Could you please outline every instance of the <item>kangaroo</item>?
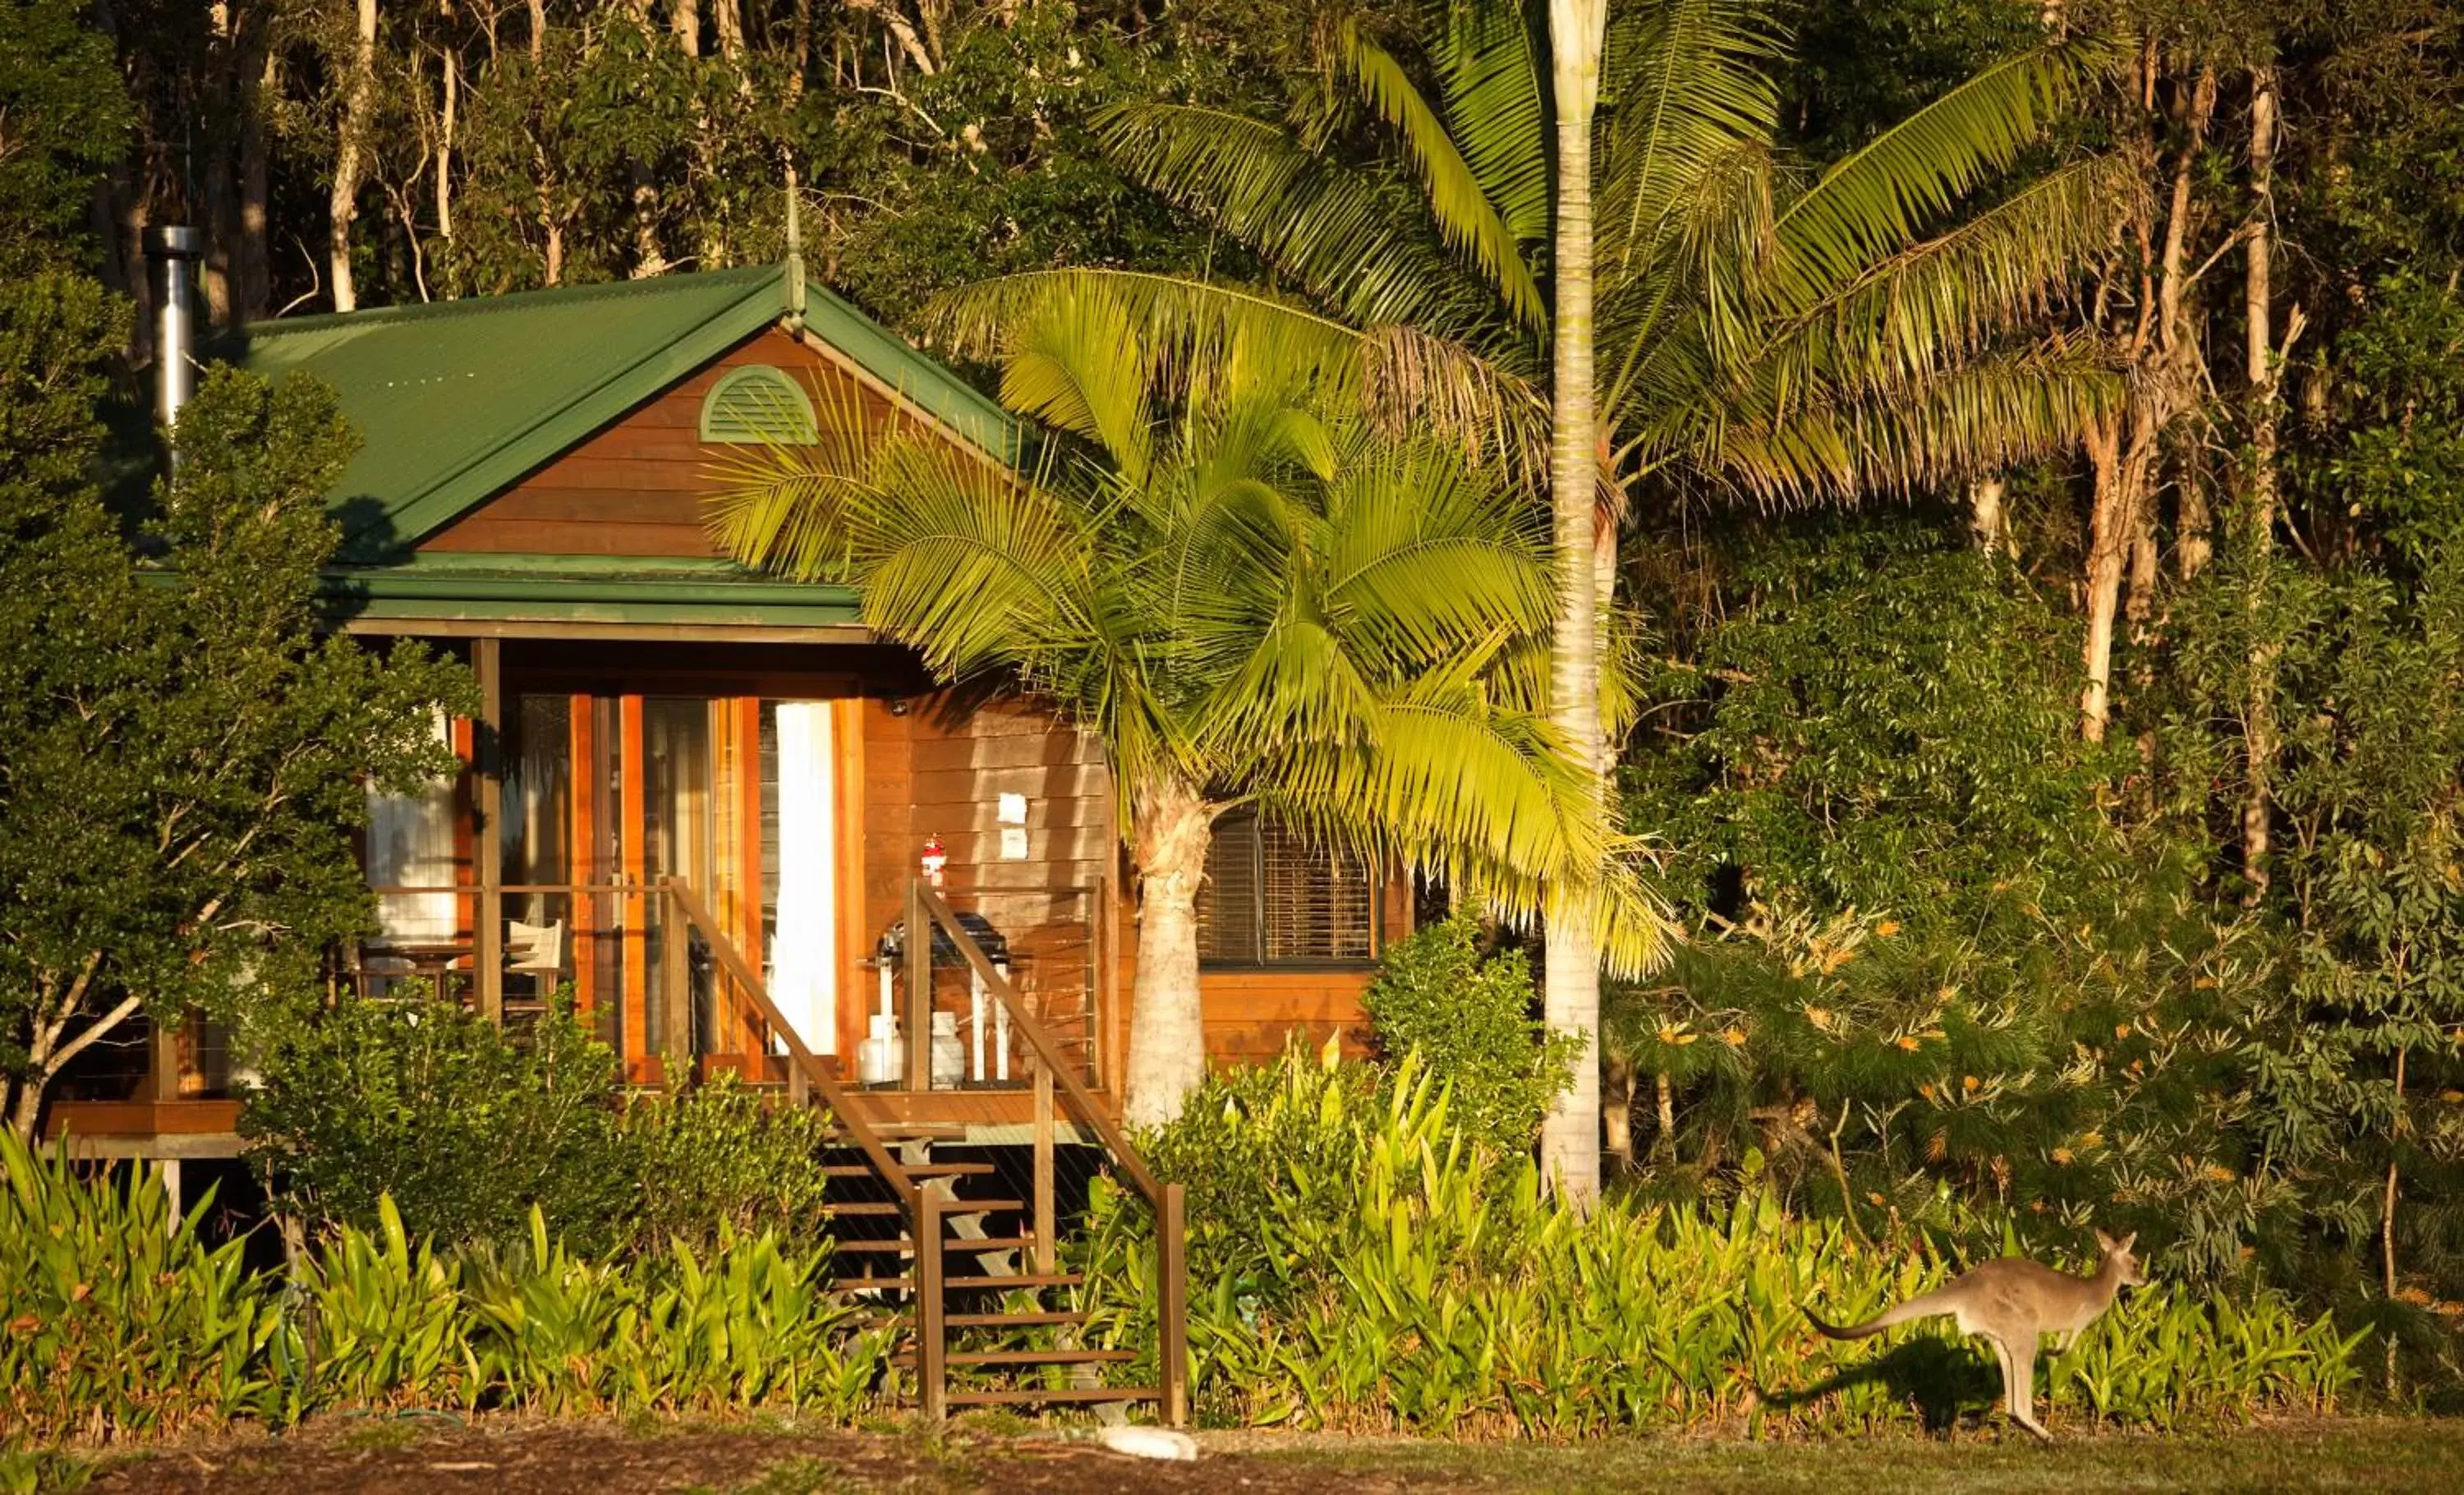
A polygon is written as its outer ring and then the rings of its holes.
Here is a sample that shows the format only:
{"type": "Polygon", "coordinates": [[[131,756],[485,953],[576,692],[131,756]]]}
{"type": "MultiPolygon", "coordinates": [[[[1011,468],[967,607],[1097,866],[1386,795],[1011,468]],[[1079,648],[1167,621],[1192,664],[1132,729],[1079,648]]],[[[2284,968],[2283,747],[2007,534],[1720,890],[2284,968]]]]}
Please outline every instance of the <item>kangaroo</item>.
{"type": "Polygon", "coordinates": [[[1975,1266],[1939,1289],[1911,1298],[1857,1326],[1835,1327],[1807,1310],[1806,1316],[1821,1333],[1837,1340],[1860,1339],[1907,1321],[1952,1314],[1961,1332],[1987,1338],[1999,1357],[2008,1416],[2037,1438],[2050,1441],[2052,1435],[2034,1418],[2033,1367],[2044,1333],[2059,1335],[2057,1351],[2064,1350],[2113,1304],[2121,1288],[2143,1285],[2146,1280],[2132,1253],[2136,1232],[2116,1241],[2100,1230],[2095,1235],[2103,1254],[2098,1270],[2081,1279],[2014,1256],[1975,1266]]]}

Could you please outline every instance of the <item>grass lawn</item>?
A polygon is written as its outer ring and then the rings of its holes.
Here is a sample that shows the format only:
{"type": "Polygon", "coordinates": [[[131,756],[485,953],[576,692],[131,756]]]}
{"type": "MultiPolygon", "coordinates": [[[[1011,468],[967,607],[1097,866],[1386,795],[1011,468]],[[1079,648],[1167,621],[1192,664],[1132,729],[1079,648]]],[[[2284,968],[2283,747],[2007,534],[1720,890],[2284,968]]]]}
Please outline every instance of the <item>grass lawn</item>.
{"type": "Polygon", "coordinates": [[[1896,1438],[1772,1444],[1688,1438],[1603,1440],[1578,1445],[1477,1444],[1245,1433],[1202,1434],[1205,1456],[1196,1464],[1156,1464],[1114,1456],[1075,1436],[988,1427],[869,1434],[780,1425],[540,1423],[488,1418],[474,1423],[331,1419],[280,1439],[259,1437],[107,1458],[95,1464],[44,1471],[95,1495],[298,1495],[330,1490],[389,1495],[616,1495],[656,1490],[718,1495],[813,1495],[846,1491],[1276,1494],[1321,1490],[1358,1495],[1470,1491],[1664,1492],[1823,1491],[1825,1495],[1926,1495],[1930,1492],[2123,1492],[2464,1491],[2464,1421],[2387,1419],[2305,1422],[2234,1433],[2080,1439],[2047,1446],[1985,1430],[1944,1440],[1896,1438]]]}
{"type": "Polygon", "coordinates": [[[1819,1491],[1826,1495],[1930,1495],[1934,1492],[2105,1492],[2464,1491],[2464,1422],[2420,1419],[2324,1421],[2209,1435],[2102,1437],[2040,1445],[2019,1434],[1966,1433],[1954,1440],[1896,1438],[1760,1444],[1706,1440],[1616,1440],[1568,1447],[1328,1441],[1280,1447],[1262,1439],[1241,1440],[1264,1461],[1318,1475],[1331,1490],[1365,1477],[1374,1488],[1456,1488],[1707,1495],[1750,1491],[1819,1491]]]}

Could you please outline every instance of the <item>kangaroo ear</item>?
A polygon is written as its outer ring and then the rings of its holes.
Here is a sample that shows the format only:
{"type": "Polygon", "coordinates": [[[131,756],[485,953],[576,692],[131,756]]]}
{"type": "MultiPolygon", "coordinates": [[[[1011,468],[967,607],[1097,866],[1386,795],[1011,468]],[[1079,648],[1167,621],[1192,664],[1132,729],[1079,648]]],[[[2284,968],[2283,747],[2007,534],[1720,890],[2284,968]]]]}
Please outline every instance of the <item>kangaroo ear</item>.
{"type": "Polygon", "coordinates": [[[2123,1251],[2128,1251],[2134,1246],[2138,1234],[2134,1231],[2123,1237],[2118,1245],[2117,1249],[2123,1251]]]}
{"type": "Polygon", "coordinates": [[[2115,1240],[2101,1229],[2096,1229],[2093,1234],[2101,1249],[2108,1253],[2120,1248],[2115,1240]]]}

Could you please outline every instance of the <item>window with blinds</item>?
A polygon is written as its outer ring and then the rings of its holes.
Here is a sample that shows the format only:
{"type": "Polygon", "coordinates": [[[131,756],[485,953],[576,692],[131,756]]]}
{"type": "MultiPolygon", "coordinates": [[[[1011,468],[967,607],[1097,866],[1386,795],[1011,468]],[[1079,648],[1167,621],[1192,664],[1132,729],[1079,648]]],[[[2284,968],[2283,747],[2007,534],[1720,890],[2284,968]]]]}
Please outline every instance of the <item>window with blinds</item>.
{"type": "Polygon", "coordinates": [[[1234,815],[1218,822],[1197,907],[1200,958],[1216,965],[1309,964],[1371,960],[1376,956],[1379,931],[1376,889],[1366,866],[1315,846],[1292,830],[1252,815],[1234,815]]]}

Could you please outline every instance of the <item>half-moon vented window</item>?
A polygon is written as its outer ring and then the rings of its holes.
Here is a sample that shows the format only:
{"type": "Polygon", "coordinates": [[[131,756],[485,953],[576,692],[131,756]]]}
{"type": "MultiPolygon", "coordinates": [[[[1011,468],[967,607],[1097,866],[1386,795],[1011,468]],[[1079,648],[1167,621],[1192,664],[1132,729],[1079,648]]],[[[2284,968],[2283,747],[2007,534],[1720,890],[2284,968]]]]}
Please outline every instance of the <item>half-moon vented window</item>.
{"type": "Polygon", "coordinates": [[[703,443],[812,445],[818,440],[816,417],[810,399],[787,373],[771,365],[749,365],[727,372],[709,391],[700,409],[699,436],[703,443]]]}

